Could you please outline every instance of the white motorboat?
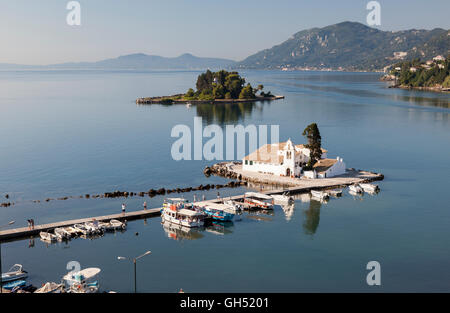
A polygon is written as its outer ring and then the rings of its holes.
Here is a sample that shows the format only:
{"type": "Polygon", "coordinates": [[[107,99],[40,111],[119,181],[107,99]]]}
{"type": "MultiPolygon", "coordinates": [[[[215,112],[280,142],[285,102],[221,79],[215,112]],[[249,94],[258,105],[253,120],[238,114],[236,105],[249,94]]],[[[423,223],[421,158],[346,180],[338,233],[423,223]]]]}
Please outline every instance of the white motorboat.
{"type": "Polygon", "coordinates": [[[250,208],[265,209],[273,209],[274,204],[274,200],[272,197],[265,194],[253,192],[248,192],[244,194],[244,204],[250,208]]]}
{"type": "Polygon", "coordinates": [[[40,234],[39,234],[41,239],[48,242],[52,242],[56,241],[58,237],[54,234],[47,232],[40,232],[40,234]]]}
{"type": "Polygon", "coordinates": [[[162,210],[161,214],[162,220],[168,222],[186,227],[199,227],[204,226],[204,222],[206,214],[199,210],[189,209],[194,207],[181,203],[174,203],[170,204],[166,202],[162,210]]]}
{"type": "Polygon", "coordinates": [[[329,189],[328,194],[335,197],[339,197],[343,195],[342,194],[343,190],[341,189],[332,189],[334,190],[330,190],[329,189]]]}
{"type": "Polygon", "coordinates": [[[362,193],[363,191],[363,189],[357,184],[353,184],[355,185],[350,185],[349,187],[349,191],[352,191],[354,193],[362,193]]]}
{"type": "Polygon", "coordinates": [[[293,197],[290,196],[286,193],[282,193],[284,194],[276,194],[272,195],[273,200],[274,198],[274,203],[277,204],[283,204],[281,205],[288,204],[294,202],[294,201],[293,197]]]}
{"type": "Polygon", "coordinates": [[[126,229],[126,223],[120,221],[115,219],[111,219],[109,223],[114,230],[125,229],[126,229]]]}
{"type": "Polygon", "coordinates": [[[97,293],[99,289],[99,285],[98,281],[90,281],[95,277],[102,271],[98,268],[87,268],[78,272],[70,272],[63,277],[63,280],[68,284],[67,293],[97,293]]]}
{"type": "Polygon", "coordinates": [[[28,275],[28,273],[27,272],[23,270],[23,268],[21,264],[15,264],[14,266],[10,268],[8,272],[4,273],[2,273],[2,283],[4,283],[22,279],[26,278],[28,275]]]}
{"type": "Polygon", "coordinates": [[[69,239],[71,236],[71,234],[63,228],[55,228],[54,231],[54,233],[58,240],[60,240],[69,239]]]}
{"type": "Polygon", "coordinates": [[[358,185],[366,192],[373,193],[374,193],[378,191],[379,189],[378,185],[367,183],[362,183],[358,185]]]}
{"type": "Polygon", "coordinates": [[[84,235],[89,235],[91,234],[91,230],[84,225],[85,224],[75,224],[74,226],[73,224],[73,228],[79,232],[80,233],[84,235]]]}
{"type": "Polygon", "coordinates": [[[41,288],[37,289],[34,293],[60,293],[64,292],[64,286],[63,284],[59,284],[52,282],[46,282],[41,288]]]}
{"type": "Polygon", "coordinates": [[[98,221],[95,221],[91,222],[87,222],[84,224],[89,231],[93,234],[99,234],[103,233],[103,230],[99,225],[98,221]]]}
{"type": "Polygon", "coordinates": [[[70,226],[62,228],[69,234],[70,234],[70,237],[73,237],[79,234],[79,231],[74,228],[75,227],[70,226]]]}
{"type": "Polygon", "coordinates": [[[311,195],[315,198],[322,200],[328,199],[329,197],[328,193],[323,191],[311,190],[311,195]]]}

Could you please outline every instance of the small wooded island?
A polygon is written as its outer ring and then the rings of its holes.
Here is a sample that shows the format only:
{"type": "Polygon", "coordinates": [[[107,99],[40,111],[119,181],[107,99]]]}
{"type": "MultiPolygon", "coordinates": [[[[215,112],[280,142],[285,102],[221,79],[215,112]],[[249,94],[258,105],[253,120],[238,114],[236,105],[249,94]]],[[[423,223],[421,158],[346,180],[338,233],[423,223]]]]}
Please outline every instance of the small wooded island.
{"type": "Polygon", "coordinates": [[[270,91],[266,93],[263,91],[264,85],[258,85],[257,88],[253,88],[250,83],[246,83],[245,79],[239,75],[239,73],[234,71],[230,72],[223,70],[216,72],[207,71],[199,75],[196,84],[196,92],[191,88],[184,94],[178,94],[170,96],[154,97],[138,98],[135,103],[142,104],[164,104],[187,103],[213,103],[246,102],[252,102],[256,101],[281,99],[285,97],[272,95],[270,91]]]}

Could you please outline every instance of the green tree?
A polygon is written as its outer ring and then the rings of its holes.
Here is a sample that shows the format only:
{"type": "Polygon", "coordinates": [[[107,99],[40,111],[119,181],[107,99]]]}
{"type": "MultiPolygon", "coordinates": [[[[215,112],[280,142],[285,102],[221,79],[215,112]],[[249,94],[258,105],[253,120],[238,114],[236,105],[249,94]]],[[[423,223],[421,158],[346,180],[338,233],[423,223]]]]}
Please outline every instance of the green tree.
{"type": "Polygon", "coordinates": [[[185,97],[187,98],[191,98],[191,99],[195,97],[195,93],[193,89],[192,88],[188,88],[190,89],[186,92],[185,97]]]}
{"type": "Polygon", "coordinates": [[[308,142],[308,143],[304,146],[310,150],[310,159],[307,165],[307,169],[311,169],[314,164],[319,160],[320,160],[322,154],[321,145],[321,137],[320,132],[316,123],[312,123],[305,128],[302,134],[302,135],[306,137],[308,142]]]}
{"type": "Polygon", "coordinates": [[[239,99],[251,99],[255,98],[254,90],[253,90],[252,86],[248,83],[241,91],[239,95],[239,99]]]}

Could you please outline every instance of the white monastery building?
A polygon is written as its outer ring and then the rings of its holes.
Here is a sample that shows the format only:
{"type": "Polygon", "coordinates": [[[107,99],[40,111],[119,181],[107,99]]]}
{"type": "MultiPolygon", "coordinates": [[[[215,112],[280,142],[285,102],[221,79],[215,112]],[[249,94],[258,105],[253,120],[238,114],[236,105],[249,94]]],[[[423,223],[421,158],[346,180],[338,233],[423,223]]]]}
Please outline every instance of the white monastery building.
{"type": "MultiPolygon", "coordinates": [[[[259,172],[260,173],[291,177],[299,177],[302,175],[302,168],[310,160],[310,150],[303,145],[294,145],[290,139],[288,141],[280,143],[267,144],[250,154],[244,157],[242,161],[243,171],[259,172]]],[[[322,178],[331,177],[344,174],[346,167],[342,158],[330,159],[327,158],[327,150],[322,149],[322,155],[320,160],[314,165],[314,171],[307,171],[303,173],[307,178],[322,178]]]]}

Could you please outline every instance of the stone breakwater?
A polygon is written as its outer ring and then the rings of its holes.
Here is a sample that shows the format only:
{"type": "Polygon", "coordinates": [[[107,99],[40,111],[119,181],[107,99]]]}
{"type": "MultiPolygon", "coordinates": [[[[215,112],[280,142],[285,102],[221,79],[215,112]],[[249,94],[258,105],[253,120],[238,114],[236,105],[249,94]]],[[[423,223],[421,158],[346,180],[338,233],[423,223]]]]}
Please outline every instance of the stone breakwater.
{"type": "Polygon", "coordinates": [[[329,178],[314,179],[300,178],[294,178],[254,172],[242,171],[242,162],[221,162],[205,168],[203,173],[206,175],[215,175],[256,184],[273,185],[287,187],[293,187],[299,192],[307,192],[312,189],[322,189],[344,187],[356,183],[363,183],[382,180],[384,179],[384,175],[380,173],[375,173],[362,170],[358,170],[351,168],[346,170],[346,174],[329,178]]]}
{"type": "MultiPolygon", "coordinates": [[[[102,194],[88,194],[77,196],[67,196],[56,198],[46,198],[43,202],[48,202],[56,200],[80,199],[84,198],[87,199],[110,198],[125,198],[137,196],[142,197],[148,196],[152,198],[158,195],[163,195],[175,193],[184,193],[196,191],[204,191],[212,189],[230,188],[234,188],[246,185],[246,182],[240,181],[230,181],[224,184],[208,184],[191,187],[164,188],[153,189],[153,188],[146,191],[137,192],[119,191],[106,192],[102,194]]],[[[0,203],[0,207],[8,207],[15,204],[10,202],[0,203]]],[[[32,200],[33,203],[41,203],[41,200],[32,200]]],[[[9,195],[6,196],[8,200],[9,195]]]]}

